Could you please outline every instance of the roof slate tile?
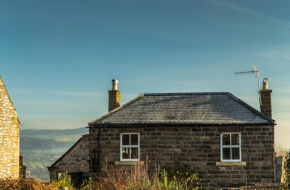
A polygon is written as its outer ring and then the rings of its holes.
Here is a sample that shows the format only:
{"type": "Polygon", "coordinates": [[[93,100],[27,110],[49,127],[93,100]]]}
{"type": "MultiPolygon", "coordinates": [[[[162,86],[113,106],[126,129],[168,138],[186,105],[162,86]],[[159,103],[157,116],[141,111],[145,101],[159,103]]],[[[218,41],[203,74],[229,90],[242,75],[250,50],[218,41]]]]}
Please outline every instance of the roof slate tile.
{"type": "Polygon", "coordinates": [[[143,94],[120,107],[112,111],[98,119],[89,123],[89,125],[119,125],[142,124],[221,124],[274,124],[274,120],[266,116],[250,106],[231,94],[226,92],[224,93],[171,93],[149,94],[143,94]]]}

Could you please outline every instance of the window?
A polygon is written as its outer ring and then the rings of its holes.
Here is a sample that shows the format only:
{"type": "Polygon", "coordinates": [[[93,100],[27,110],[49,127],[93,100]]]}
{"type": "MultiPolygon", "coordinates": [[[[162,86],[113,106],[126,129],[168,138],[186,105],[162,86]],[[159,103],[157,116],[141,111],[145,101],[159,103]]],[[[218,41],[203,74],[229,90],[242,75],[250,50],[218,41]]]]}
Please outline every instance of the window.
{"type": "Polygon", "coordinates": [[[222,133],[221,136],[221,161],[224,162],[240,162],[241,160],[241,133],[222,133]]]}
{"type": "Polygon", "coordinates": [[[140,159],[140,142],[139,133],[122,133],[120,139],[121,139],[120,144],[120,160],[123,161],[139,161],[140,159]]]}

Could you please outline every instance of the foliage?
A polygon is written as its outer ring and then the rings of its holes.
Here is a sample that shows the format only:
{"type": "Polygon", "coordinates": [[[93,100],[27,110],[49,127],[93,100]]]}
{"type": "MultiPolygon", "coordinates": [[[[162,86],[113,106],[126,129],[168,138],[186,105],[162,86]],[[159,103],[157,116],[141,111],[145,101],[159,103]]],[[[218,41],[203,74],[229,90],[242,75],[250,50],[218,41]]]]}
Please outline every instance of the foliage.
{"type": "Polygon", "coordinates": [[[100,185],[98,188],[98,186],[95,188],[93,188],[94,186],[92,181],[90,177],[89,180],[84,180],[81,186],[81,190],[90,190],[95,189],[93,190],[98,190],[102,187],[100,185]]]}
{"type": "Polygon", "coordinates": [[[182,163],[181,163],[177,161],[174,167],[165,167],[165,172],[164,170],[163,174],[167,173],[170,181],[177,186],[181,188],[178,189],[199,189],[198,185],[199,186],[201,181],[198,177],[194,170],[191,169],[189,165],[182,163]]]}
{"type": "Polygon", "coordinates": [[[34,179],[21,179],[23,178],[17,179],[13,179],[10,178],[6,179],[0,179],[0,189],[11,190],[49,190],[58,190],[58,187],[52,184],[48,184],[38,181],[40,180],[34,179]]]}
{"type": "Polygon", "coordinates": [[[244,186],[239,189],[243,190],[284,190],[288,189],[286,185],[284,184],[256,184],[253,186],[244,186]]]}
{"type": "Polygon", "coordinates": [[[67,173],[58,180],[52,180],[52,183],[51,184],[55,185],[55,186],[63,188],[65,187],[69,189],[74,189],[73,186],[71,182],[71,180],[67,173]]]}
{"type": "Polygon", "coordinates": [[[285,158],[285,161],[283,165],[283,181],[289,190],[290,188],[290,151],[288,152],[287,153],[287,154],[285,158]]]}
{"type": "Polygon", "coordinates": [[[167,166],[162,173],[162,177],[164,182],[164,185],[166,189],[179,189],[188,190],[192,189],[195,190],[202,189],[199,187],[201,180],[195,172],[191,169],[189,165],[183,163],[177,162],[175,166],[176,167],[169,167],[167,166]]]}
{"type": "Polygon", "coordinates": [[[155,165],[154,169],[149,169],[148,166],[149,161],[148,160],[143,163],[137,164],[131,167],[131,170],[125,171],[113,166],[109,170],[106,165],[104,169],[107,177],[100,178],[99,185],[97,185],[97,189],[124,190],[185,190],[200,190],[199,184],[200,180],[197,175],[190,170],[186,171],[187,170],[181,171],[173,170],[169,172],[165,169],[160,172],[160,167],[155,165]]]}

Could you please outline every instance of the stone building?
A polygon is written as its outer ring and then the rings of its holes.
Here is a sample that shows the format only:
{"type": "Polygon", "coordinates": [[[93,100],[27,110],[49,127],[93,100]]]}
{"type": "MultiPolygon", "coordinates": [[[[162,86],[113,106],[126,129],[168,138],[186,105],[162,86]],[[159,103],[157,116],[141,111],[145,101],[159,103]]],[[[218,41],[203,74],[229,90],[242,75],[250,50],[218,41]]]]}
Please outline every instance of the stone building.
{"type": "Polygon", "coordinates": [[[89,176],[89,167],[88,163],[89,151],[89,136],[87,135],[83,135],[68,151],[53,164],[49,167],[48,168],[50,176],[50,180],[57,180],[67,173],[75,187],[80,187],[82,184],[84,180],[88,180],[89,176]]]}
{"type": "Polygon", "coordinates": [[[20,168],[19,155],[19,137],[20,123],[17,115],[16,110],[9,96],[6,88],[1,77],[0,78],[0,178],[6,178],[10,177],[14,178],[18,178],[21,167],[20,168]]]}
{"type": "Polygon", "coordinates": [[[230,93],[225,92],[219,93],[165,93],[143,94],[123,105],[114,109],[110,105],[120,105],[120,98],[116,98],[121,92],[117,90],[116,81],[113,81],[113,87],[109,94],[109,106],[110,112],[99,118],[89,123],[90,132],[89,136],[90,176],[94,182],[98,179],[98,175],[102,172],[101,167],[103,161],[112,166],[125,168],[144,161],[147,156],[161,166],[174,166],[176,160],[189,165],[203,179],[202,186],[206,189],[228,189],[258,183],[274,183],[274,127],[277,123],[272,119],[271,92],[268,88],[268,81],[264,80],[263,90],[260,92],[262,105],[262,112],[255,109],[230,93]]]}

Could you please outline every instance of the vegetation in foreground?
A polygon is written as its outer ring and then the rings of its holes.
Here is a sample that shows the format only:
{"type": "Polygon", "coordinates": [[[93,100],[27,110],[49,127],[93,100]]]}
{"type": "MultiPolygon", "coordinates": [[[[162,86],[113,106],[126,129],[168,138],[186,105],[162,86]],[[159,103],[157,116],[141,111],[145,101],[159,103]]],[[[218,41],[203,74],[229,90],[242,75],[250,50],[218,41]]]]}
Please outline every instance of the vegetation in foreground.
{"type": "Polygon", "coordinates": [[[11,190],[56,190],[60,189],[56,186],[52,184],[48,184],[38,181],[40,180],[34,179],[0,179],[0,189],[11,190]]]}
{"type": "Polygon", "coordinates": [[[99,184],[95,184],[97,189],[124,190],[183,190],[200,190],[201,188],[200,184],[201,180],[195,172],[190,169],[190,167],[184,164],[178,167],[174,168],[166,167],[168,168],[161,170],[157,165],[151,172],[148,167],[148,161],[137,165],[134,165],[130,171],[126,171],[118,169],[113,167],[108,169],[105,165],[104,169],[107,177],[101,178],[99,184]]]}
{"type": "MultiPolygon", "coordinates": [[[[157,166],[153,169],[148,169],[148,161],[144,163],[132,166],[131,170],[126,171],[113,167],[109,168],[104,166],[105,177],[100,178],[99,183],[94,184],[90,181],[83,184],[80,190],[200,190],[203,188],[200,184],[201,180],[198,176],[188,165],[182,164],[175,168],[167,167],[162,170],[157,166]]],[[[0,189],[15,190],[58,190],[63,189],[70,190],[74,190],[71,181],[67,174],[58,181],[54,181],[50,184],[41,182],[36,179],[21,179],[17,180],[13,179],[0,179],[0,189]]],[[[290,181],[290,156],[288,152],[284,166],[284,182],[279,186],[271,184],[265,185],[257,185],[250,187],[242,187],[243,190],[264,190],[279,189],[281,190],[290,189],[289,183],[290,181]]]]}

